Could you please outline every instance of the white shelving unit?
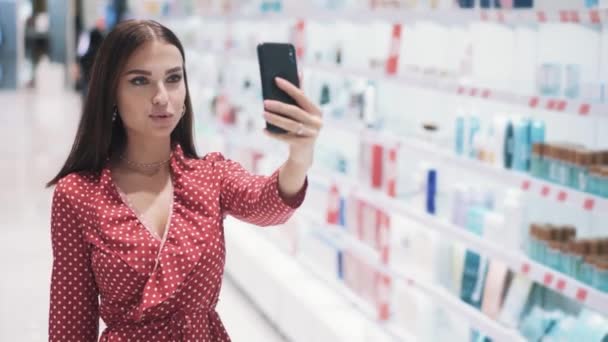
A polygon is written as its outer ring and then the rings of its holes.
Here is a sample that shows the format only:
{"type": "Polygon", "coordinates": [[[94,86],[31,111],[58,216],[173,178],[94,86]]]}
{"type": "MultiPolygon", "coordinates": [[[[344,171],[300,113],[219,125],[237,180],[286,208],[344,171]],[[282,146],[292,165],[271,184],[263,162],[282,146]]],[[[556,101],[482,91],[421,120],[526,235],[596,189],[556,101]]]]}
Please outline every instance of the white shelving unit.
{"type": "Polygon", "coordinates": [[[595,289],[558,271],[551,269],[532,260],[521,252],[507,250],[496,244],[471,233],[462,228],[456,226],[447,221],[425,213],[414,210],[406,205],[376,190],[365,187],[358,182],[338,173],[330,173],[314,172],[310,177],[312,182],[324,184],[334,181],[342,185],[350,186],[354,196],[371,203],[375,203],[393,212],[419,222],[428,228],[439,232],[442,236],[459,242],[478,253],[493,259],[500,260],[509,266],[511,270],[524,274],[534,281],[553,289],[602,314],[608,315],[608,294],[595,289]]]}
{"type": "MultiPolygon", "coordinates": [[[[443,161],[450,165],[458,167],[468,172],[481,175],[485,178],[506,186],[517,188],[546,200],[552,201],[568,207],[582,210],[594,214],[603,214],[608,215],[608,198],[604,198],[543,180],[522,172],[497,167],[477,160],[456,155],[451,151],[439,148],[434,145],[417,139],[401,137],[385,132],[380,132],[365,128],[361,125],[341,123],[326,119],[325,128],[329,129],[346,130],[368,141],[380,144],[399,143],[399,148],[424,154],[435,160],[443,161]]],[[[263,151],[273,147],[257,141],[247,146],[263,151]]]]}
{"type": "MultiPolygon", "coordinates": [[[[524,95],[506,91],[466,85],[454,79],[445,77],[428,75],[416,72],[402,72],[396,75],[389,75],[380,71],[350,68],[334,65],[329,65],[314,63],[300,62],[301,68],[316,71],[327,72],[348,77],[360,77],[375,80],[387,81],[387,80],[409,86],[415,86],[440,93],[468,98],[476,98],[481,100],[498,102],[503,104],[527,107],[533,110],[542,110],[580,117],[587,117],[608,119],[608,104],[602,103],[596,103],[535,95],[524,95]]],[[[207,52],[227,60],[238,60],[258,63],[254,56],[240,53],[223,51],[211,51],[207,52]]]]}
{"type": "Polygon", "coordinates": [[[446,23],[465,23],[473,21],[483,21],[510,24],[538,24],[555,22],[560,23],[572,23],[592,25],[600,25],[608,21],[608,9],[569,9],[565,8],[560,10],[514,9],[456,9],[435,10],[415,9],[408,10],[404,9],[379,9],[363,11],[346,11],[342,10],[330,11],[304,11],[300,13],[271,13],[239,14],[229,13],[225,14],[204,16],[205,20],[231,20],[235,21],[250,20],[296,20],[300,19],[325,21],[329,20],[333,21],[338,19],[358,22],[366,22],[378,20],[386,21],[403,22],[414,20],[427,20],[440,21],[446,23]]]}
{"type": "MultiPolygon", "coordinates": [[[[569,207],[575,208],[596,214],[608,214],[608,199],[533,177],[528,174],[518,171],[501,168],[469,158],[459,156],[450,151],[442,149],[428,143],[415,139],[399,137],[385,132],[380,133],[365,129],[349,126],[353,133],[360,134],[366,139],[379,143],[385,143],[390,141],[399,143],[400,148],[425,154],[470,172],[482,175],[487,179],[524,191],[569,207]]],[[[344,129],[336,123],[332,123],[329,127],[344,129]]]]}
{"type": "Polygon", "coordinates": [[[371,319],[361,310],[353,310],[353,306],[361,306],[359,301],[341,291],[336,291],[335,284],[331,285],[317,276],[306,266],[263,237],[256,230],[263,229],[234,219],[230,218],[225,221],[227,253],[226,271],[239,283],[250,298],[275,324],[287,337],[296,342],[321,341],[417,341],[414,337],[392,325],[380,323],[371,319]]]}
{"type": "Polygon", "coordinates": [[[362,242],[351,236],[341,227],[319,222],[318,217],[311,213],[304,213],[308,220],[314,221],[316,226],[327,228],[321,232],[328,240],[333,240],[339,245],[348,246],[349,250],[364,251],[358,255],[365,257],[367,261],[377,269],[399,280],[399,286],[408,286],[413,287],[425,293],[435,300],[441,307],[450,311],[454,314],[465,319],[470,326],[481,332],[495,341],[524,341],[517,331],[507,328],[496,321],[484,315],[483,313],[460,300],[441,287],[423,280],[415,275],[399,270],[389,268],[381,264],[377,256],[370,256],[371,252],[365,250],[371,248],[362,242]]]}
{"type": "MultiPolygon", "coordinates": [[[[329,187],[333,183],[349,187],[353,195],[370,203],[375,203],[393,212],[419,222],[424,226],[439,232],[441,236],[461,243],[475,252],[503,262],[513,271],[525,275],[532,280],[556,291],[600,313],[608,315],[608,294],[593,288],[569,276],[538,263],[519,251],[506,250],[501,246],[469,232],[444,220],[413,209],[407,205],[377,190],[362,186],[360,183],[340,173],[330,173],[314,169],[309,176],[311,182],[329,187]]],[[[528,191],[540,191],[539,196],[550,197],[544,190],[547,186],[549,194],[554,193],[557,202],[598,213],[608,213],[608,199],[602,198],[533,178],[523,173],[498,168],[470,159],[457,156],[448,151],[442,151],[427,143],[393,136],[387,133],[368,132],[362,135],[363,139],[371,139],[380,142],[398,141],[402,143],[401,147],[418,150],[436,158],[447,159],[450,163],[460,165],[472,172],[477,172],[508,185],[521,188],[528,191]],[[593,201],[593,207],[584,207],[589,200],[593,201]],[[567,194],[562,200],[562,192],[567,194]],[[529,182],[526,190],[525,183],[529,182]]],[[[510,336],[511,332],[477,311],[470,309],[467,305],[436,286],[422,282],[414,277],[391,270],[385,270],[429,293],[435,298],[440,298],[446,306],[468,318],[472,325],[490,336],[510,336]]],[[[363,246],[353,238],[341,237],[341,241],[361,251],[362,255],[370,255],[364,251],[369,247],[363,246]]],[[[339,127],[356,132],[363,133],[367,130],[357,125],[339,127]]],[[[258,142],[248,147],[266,150],[273,147],[258,142]]],[[[379,268],[384,267],[371,258],[369,262],[375,262],[379,268]]]]}

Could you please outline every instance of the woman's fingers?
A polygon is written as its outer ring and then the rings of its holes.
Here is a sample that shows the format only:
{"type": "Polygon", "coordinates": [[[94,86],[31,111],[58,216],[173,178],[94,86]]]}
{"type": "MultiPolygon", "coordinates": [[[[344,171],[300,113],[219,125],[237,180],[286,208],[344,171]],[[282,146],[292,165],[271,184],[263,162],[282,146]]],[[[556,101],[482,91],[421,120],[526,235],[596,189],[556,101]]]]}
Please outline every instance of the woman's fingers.
{"type": "Polygon", "coordinates": [[[277,77],[276,82],[279,88],[286,92],[289,96],[293,98],[299,106],[305,111],[315,116],[321,116],[321,112],[319,108],[306,96],[302,90],[291,83],[281,78],[277,77]]]}
{"type": "Polygon", "coordinates": [[[309,114],[299,107],[294,105],[287,104],[279,101],[267,100],[264,101],[265,109],[270,112],[280,114],[288,117],[294,120],[318,129],[320,129],[322,124],[321,118],[309,114]]]}
{"type": "Polygon", "coordinates": [[[296,121],[289,118],[284,117],[280,115],[268,112],[264,112],[264,117],[266,121],[291,133],[303,137],[308,137],[317,135],[317,130],[308,126],[305,124],[296,121]]]}

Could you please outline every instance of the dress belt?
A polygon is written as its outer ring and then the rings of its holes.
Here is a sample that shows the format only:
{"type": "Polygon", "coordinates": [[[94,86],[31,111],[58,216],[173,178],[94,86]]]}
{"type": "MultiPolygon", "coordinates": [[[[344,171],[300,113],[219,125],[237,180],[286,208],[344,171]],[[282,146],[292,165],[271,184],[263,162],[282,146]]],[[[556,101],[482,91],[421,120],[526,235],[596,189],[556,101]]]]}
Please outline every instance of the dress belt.
{"type": "Polygon", "coordinates": [[[196,342],[191,337],[194,322],[200,323],[201,326],[208,326],[209,313],[215,310],[217,301],[207,308],[199,308],[198,310],[189,312],[182,310],[177,311],[170,317],[170,334],[172,341],[187,342],[196,342]]]}

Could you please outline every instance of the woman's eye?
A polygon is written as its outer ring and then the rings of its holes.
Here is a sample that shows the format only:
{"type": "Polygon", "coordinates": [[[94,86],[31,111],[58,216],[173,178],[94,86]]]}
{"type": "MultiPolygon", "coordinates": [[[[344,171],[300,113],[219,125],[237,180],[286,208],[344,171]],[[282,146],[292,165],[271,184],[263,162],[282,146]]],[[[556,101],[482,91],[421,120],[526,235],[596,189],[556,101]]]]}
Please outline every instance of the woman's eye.
{"type": "Polygon", "coordinates": [[[143,85],[147,83],[147,79],[143,77],[137,77],[132,79],[131,78],[130,83],[137,86],[142,85],[143,85]]]}
{"type": "Polygon", "coordinates": [[[172,75],[166,80],[171,83],[176,83],[181,81],[182,77],[181,75],[177,74],[173,75],[172,75]]]}

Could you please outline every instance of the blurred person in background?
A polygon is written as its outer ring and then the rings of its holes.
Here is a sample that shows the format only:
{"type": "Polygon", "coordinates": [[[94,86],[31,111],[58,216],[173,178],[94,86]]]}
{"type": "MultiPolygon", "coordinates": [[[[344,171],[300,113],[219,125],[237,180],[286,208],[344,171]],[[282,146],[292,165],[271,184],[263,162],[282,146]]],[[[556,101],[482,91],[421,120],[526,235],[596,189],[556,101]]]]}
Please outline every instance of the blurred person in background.
{"type": "Polygon", "coordinates": [[[265,133],[289,146],[289,156],[271,176],[252,175],[239,164],[215,152],[199,158],[195,148],[193,126],[194,117],[188,85],[183,46],[173,32],[155,21],[129,20],[118,24],[104,39],[97,53],[79,126],[71,151],[63,167],[46,186],[54,186],[51,219],[51,238],[53,261],[50,289],[49,341],[98,341],[100,316],[107,326],[100,337],[100,341],[231,341],[216,310],[225,266],[224,220],[227,214],[259,226],[277,225],[287,221],[304,200],[307,187],[307,173],[313,162],[313,151],[323,122],[320,110],[299,88],[285,80],[276,78],[277,86],[295,99],[297,106],[275,101],[264,102],[264,120],[286,130],[285,134],[265,133]]]}
{"type": "Polygon", "coordinates": [[[105,23],[103,18],[99,18],[96,22],[96,25],[87,33],[81,34],[78,45],[78,59],[77,68],[75,73],[76,83],[76,89],[80,91],[84,102],[88,91],[91,72],[96,55],[104,39],[105,23]]]}
{"type": "Polygon", "coordinates": [[[128,11],[128,0],[108,0],[106,7],[106,14],[105,18],[108,29],[111,30],[115,27],[114,26],[126,19],[128,11]]]}
{"type": "Polygon", "coordinates": [[[44,55],[48,55],[49,51],[48,24],[48,18],[45,0],[31,0],[32,12],[31,16],[26,21],[25,26],[25,52],[26,58],[30,60],[32,68],[31,69],[31,77],[26,86],[33,89],[36,85],[37,66],[44,55]]]}

